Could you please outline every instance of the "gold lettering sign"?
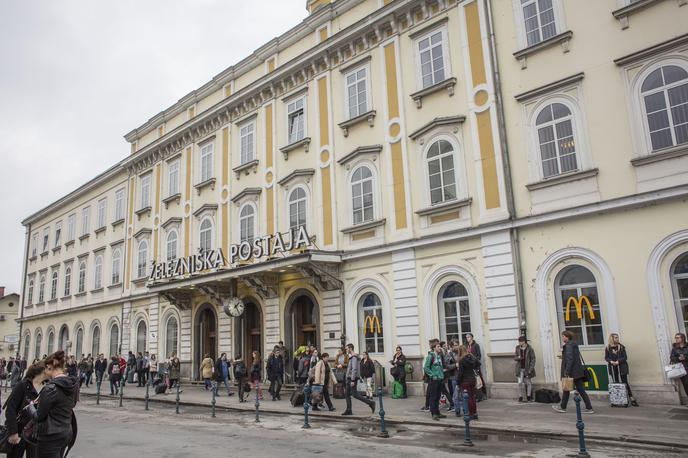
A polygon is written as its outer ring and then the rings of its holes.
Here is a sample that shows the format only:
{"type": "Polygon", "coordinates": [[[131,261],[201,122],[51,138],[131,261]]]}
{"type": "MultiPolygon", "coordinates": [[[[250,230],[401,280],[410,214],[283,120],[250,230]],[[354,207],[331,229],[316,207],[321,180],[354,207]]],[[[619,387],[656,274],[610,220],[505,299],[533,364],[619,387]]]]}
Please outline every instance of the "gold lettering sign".
{"type": "Polygon", "coordinates": [[[374,333],[375,325],[377,328],[377,333],[380,334],[382,333],[381,324],[379,318],[375,315],[365,316],[364,327],[364,331],[366,335],[374,333]],[[369,332],[365,329],[369,327],[369,332]]]}
{"type": "Polygon", "coordinates": [[[595,314],[591,302],[587,296],[581,296],[578,300],[575,296],[570,296],[566,302],[565,311],[565,321],[569,322],[570,318],[570,309],[572,304],[575,306],[577,314],[578,319],[582,319],[583,315],[583,302],[586,306],[591,320],[595,320],[595,314]]]}

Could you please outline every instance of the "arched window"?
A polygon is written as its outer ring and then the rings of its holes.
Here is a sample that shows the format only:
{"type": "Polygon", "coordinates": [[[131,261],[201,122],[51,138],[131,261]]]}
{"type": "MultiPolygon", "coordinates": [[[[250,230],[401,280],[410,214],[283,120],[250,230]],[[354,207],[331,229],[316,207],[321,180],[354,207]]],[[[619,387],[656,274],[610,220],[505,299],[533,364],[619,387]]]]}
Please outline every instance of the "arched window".
{"type": "Polygon", "coordinates": [[[678,320],[681,332],[685,334],[688,327],[688,253],[685,253],[677,259],[672,270],[675,290],[678,320]]]}
{"type": "Polygon", "coordinates": [[[167,260],[171,260],[177,258],[177,251],[178,235],[176,230],[172,230],[167,234],[166,249],[167,260]]]}
{"type": "Polygon", "coordinates": [[[110,330],[109,354],[109,356],[113,356],[118,355],[119,335],[119,327],[117,323],[112,323],[110,330]]]}
{"type": "Polygon", "coordinates": [[[22,354],[24,359],[28,361],[29,357],[30,336],[30,335],[31,334],[27,333],[24,338],[23,348],[23,352],[22,354]]]}
{"type": "Polygon", "coordinates": [[[34,281],[32,278],[29,282],[28,289],[28,304],[32,304],[33,302],[33,295],[34,285],[34,281]]]}
{"type": "Polygon", "coordinates": [[[146,349],[146,344],[147,326],[145,320],[140,320],[137,325],[136,338],[136,352],[144,352],[146,349]]]}
{"type": "Polygon", "coordinates": [[[92,346],[91,353],[94,358],[96,358],[100,353],[100,326],[96,324],[93,328],[92,333],[92,342],[91,340],[92,346]]]}
{"type": "Polygon", "coordinates": [[[67,344],[69,340],[69,331],[67,326],[65,325],[64,324],[60,330],[58,342],[58,349],[62,350],[66,352],[67,352],[67,344]]]}
{"type": "Polygon", "coordinates": [[[297,187],[289,194],[289,213],[290,229],[293,233],[300,227],[306,225],[306,211],[307,199],[305,190],[301,187],[297,187]]]}
{"type": "Polygon", "coordinates": [[[142,278],[146,277],[147,267],[147,245],[148,245],[146,240],[141,240],[138,245],[137,268],[137,278],[142,278]]]}
{"type": "Polygon", "coordinates": [[[373,293],[366,293],[359,300],[358,310],[360,345],[361,348],[370,353],[384,353],[384,345],[382,307],[381,301],[377,295],[373,293]]]}
{"type": "Polygon", "coordinates": [[[457,190],[455,174],[454,155],[454,149],[450,142],[446,140],[439,140],[430,145],[426,157],[428,172],[431,204],[433,205],[456,199],[457,197],[457,190]]]}
{"type": "Polygon", "coordinates": [[[559,305],[558,312],[561,331],[568,330],[574,334],[574,341],[581,345],[603,345],[605,341],[599,302],[599,296],[595,278],[591,270],[579,265],[571,265],[560,272],[556,281],[556,288],[559,305]]]}
{"type": "Polygon", "coordinates": [[[578,170],[578,163],[576,155],[576,142],[573,125],[573,114],[567,106],[561,103],[552,103],[541,109],[536,117],[536,128],[543,174],[543,179],[553,176],[578,170]]]}
{"type": "Polygon", "coordinates": [[[48,334],[47,343],[47,347],[46,354],[49,355],[53,353],[54,347],[54,331],[50,330],[48,334]]]}
{"type": "Polygon", "coordinates": [[[95,259],[94,266],[94,289],[100,289],[102,286],[102,268],[103,260],[102,255],[98,255],[95,259]]]}
{"type": "Polygon", "coordinates": [[[41,353],[42,339],[42,334],[39,332],[36,333],[35,342],[35,351],[34,356],[36,359],[40,359],[42,357],[41,353]]]}
{"type": "Polygon", "coordinates": [[[86,271],[86,262],[82,261],[79,265],[78,291],[79,293],[83,293],[85,291],[86,271]]]}
{"type": "Polygon", "coordinates": [[[242,242],[246,241],[250,243],[253,241],[255,234],[255,210],[253,206],[247,204],[241,209],[240,214],[240,241],[242,242]]]}
{"type": "Polygon", "coordinates": [[[166,326],[166,331],[165,351],[164,356],[169,356],[173,352],[178,352],[178,346],[179,338],[178,334],[179,330],[178,320],[173,314],[167,319],[166,326]]]}
{"type": "Polygon", "coordinates": [[[202,252],[206,252],[212,250],[212,224],[209,218],[205,218],[201,223],[200,228],[200,242],[199,247],[202,252]]]}
{"type": "Polygon", "coordinates": [[[46,279],[44,274],[43,273],[40,277],[39,284],[39,303],[43,303],[45,298],[44,294],[45,292],[45,283],[46,279]]]}
{"type": "Polygon", "coordinates": [[[58,277],[58,273],[57,271],[53,271],[51,277],[51,286],[50,299],[53,300],[57,298],[58,277]]]}
{"type": "Polygon", "coordinates": [[[353,224],[358,224],[374,220],[373,185],[373,175],[370,169],[366,166],[359,166],[353,173],[351,179],[352,204],[353,218],[353,224]]]}
{"type": "Polygon", "coordinates": [[[71,270],[72,272],[71,266],[67,266],[65,270],[64,285],[64,296],[69,296],[71,292],[71,270]]]}
{"type": "Polygon", "coordinates": [[[112,270],[111,283],[114,285],[120,283],[121,261],[121,253],[120,249],[113,250],[112,261],[112,270]]]}
{"type": "Polygon", "coordinates": [[[84,334],[83,327],[79,327],[76,332],[76,342],[74,354],[75,354],[77,358],[80,358],[83,353],[83,340],[84,334]]]}
{"type": "Polygon", "coordinates": [[[442,286],[439,293],[438,302],[438,306],[441,340],[448,342],[452,340],[458,340],[465,343],[465,335],[472,332],[470,313],[470,305],[468,293],[464,285],[455,281],[451,281],[442,286]]]}
{"type": "Polygon", "coordinates": [[[649,134],[652,152],[681,144],[688,143],[688,71],[676,65],[665,65],[651,72],[643,81],[641,88],[646,125],[649,134]]]}

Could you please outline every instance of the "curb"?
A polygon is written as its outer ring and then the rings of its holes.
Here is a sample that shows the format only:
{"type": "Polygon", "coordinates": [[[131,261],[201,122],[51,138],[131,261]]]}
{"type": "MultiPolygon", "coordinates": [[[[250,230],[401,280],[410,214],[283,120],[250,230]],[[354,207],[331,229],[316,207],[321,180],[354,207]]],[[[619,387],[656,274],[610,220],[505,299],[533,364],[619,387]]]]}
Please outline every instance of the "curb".
{"type": "MultiPolygon", "coordinates": [[[[688,452],[688,444],[677,443],[669,445],[664,442],[647,439],[639,439],[627,436],[606,436],[598,434],[585,434],[586,443],[598,445],[623,447],[625,445],[633,445],[634,447],[652,450],[682,453],[688,452]]],[[[510,434],[524,436],[531,436],[536,435],[543,438],[554,439],[578,440],[578,433],[538,431],[505,427],[499,427],[495,425],[477,425],[471,424],[471,431],[480,434],[510,434]]],[[[309,418],[316,418],[343,423],[366,421],[379,421],[379,417],[371,415],[355,415],[344,417],[320,413],[309,412],[309,418]]],[[[443,429],[451,428],[457,425],[448,423],[401,419],[390,417],[386,415],[385,420],[386,425],[405,425],[422,426],[443,429]]],[[[303,417],[303,412],[265,409],[259,409],[262,414],[303,417]]],[[[217,404],[215,409],[245,413],[253,413],[256,409],[221,405],[217,404]]],[[[155,398],[151,397],[149,403],[176,405],[176,399],[155,398]]],[[[207,409],[211,406],[205,403],[184,401],[180,401],[180,406],[198,407],[207,409]]],[[[122,398],[131,401],[146,402],[143,398],[126,396],[122,398]]],[[[118,396],[100,394],[101,399],[118,400],[118,396]]],[[[95,398],[97,394],[89,393],[80,393],[80,395],[95,398]]],[[[463,430],[463,421],[459,421],[458,426],[463,430]]]]}

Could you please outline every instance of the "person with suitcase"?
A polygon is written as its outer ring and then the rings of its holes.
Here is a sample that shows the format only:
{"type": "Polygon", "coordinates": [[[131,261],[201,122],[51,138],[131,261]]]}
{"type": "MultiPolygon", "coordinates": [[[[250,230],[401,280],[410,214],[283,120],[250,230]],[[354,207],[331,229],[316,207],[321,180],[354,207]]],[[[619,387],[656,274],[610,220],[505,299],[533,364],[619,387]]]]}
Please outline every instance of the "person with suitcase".
{"type": "Polygon", "coordinates": [[[608,365],[608,369],[610,380],[609,388],[610,404],[613,407],[619,406],[626,407],[630,404],[635,407],[640,406],[633,397],[631,389],[628,383],[629,366],[627,360],[627,354],[625,346],[620,343],[619,334],[613,333],[609,337],[607,346],[605,349],[605,360],[608,365]]]}
{"type": "Polygon", "coordinates": [[[401,346],[397,346],[394,356],[390,363],[392,367],[391,370],[391,374],[393,377],[395,382],[400,385],[402,390],[400,398],[407,398],[406,375],[405,367],[406,363],[406,358],[402,351],[401,346]]]}

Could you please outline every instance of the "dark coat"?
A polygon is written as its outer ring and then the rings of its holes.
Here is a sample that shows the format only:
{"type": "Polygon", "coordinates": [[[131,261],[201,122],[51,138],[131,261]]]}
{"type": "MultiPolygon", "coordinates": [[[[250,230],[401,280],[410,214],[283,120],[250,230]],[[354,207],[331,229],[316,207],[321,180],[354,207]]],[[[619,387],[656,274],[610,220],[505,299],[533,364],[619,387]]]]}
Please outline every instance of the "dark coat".
{"type": "Polygon", "coordinates": [[[688,370],[688,344],[687,346],[681,347],[677,346],[673,346],[671,351],[670,358],[671,363],[675,364],[681,362],[683,363],[684,367],[688,370]],[[684,360],[682,361],[680,359],[681,354],[684,356],[684,360]]]}
{"type": "Polygon", "coordinates": [[[627,354],[625,346],[620,344],[619,347],[611,347],[607,346],[605,349],[605,360],[608,364],[608,370],[612,377],[617,377],[617,371],[616,367],[618,367],[618,375],[629,375],[629,366],[627,362],[627,354]],[[609,363],[614,361],[618,361],[620,365],[616,366],[609,363]]]}
{"type": "Polygon", "coordinates": [[[62,376],[55,378],[46,384],[41,391],[37,409],[36,426],[37,438],[39,442],[64,442],[65,445],[72,436],[72,414],[78,398],[79,383],[76,378],[69,376],[62,376]]]}
{"type": "Polygon", "coordinates": [[[469,346],[467,346],[468,351],[475,356],[478,361],[481,361],[481,350],[480,346],[477,342],[473,341],[473,343],[469,346]]]}
{"type": "Polygon", "coordinates": [[[95,370],[98,373],[104,373],[107,369],[108,361],[105,359],[101,360],[97,359],[94,364],[95,370]]]}
{"type": "Polygon", "coordinates": [[[234,373],[235,379],[245,378],[247,376],[247,372],[245,363],[243,361],[239,360],[240,361],[235,361],[233,371],[234,369],[234,373]]]}
{"type": "Polygon", "coordinates": [[[406,361],[406,356],[402,353],[397,357],[395,356],[391,362],[392,366],[391,370],[392,375],[400,380],[406,377],[405,367],[406,361]]]}
{"type": "Polygon", "coordinates": [[[583,367],[582,360],[578,344],[572,341],[570,341],[564,345],[562,352],[561,375],[562,378],[567,377],[571,377],[575,380],[580,379],[585,377],[585,368],[583,367]]]}
{"type": "Polygon", "coordinates": [[[5,404],[5,424],[10,435],[20,432],[17,420],[18,413],[28,402],[35,399],[38,395],[33,385],[32,381],[25,378],[13,388],[11,393],[5,404]]]}
{"type": "Polygon", "coordinates": [[[284,373],[284,360],[280,357],[276,357],[271,354],[268,359],[266,368],[267,372],[268,380],[273,381],[282,378],[284,373]]]}
{"type": "Polygon", "coordinates": [[[460,360],[458,364],[457,379],[459,385],[466,383],[475,383],[476,377],[476,372],[480,367],[481,363],[474,355],[469,353],[460,360]]]}
{"type": "Polygon", "coordinates": [[[364,378],[371,377],[373,377],[375,373],[375,366],[372,360],[370,359],[366,359],[365,361],[361,359],[360,368],[360,376],[364,378]]]}
{"type": "MultiPolygon", "coordinates": [[[[214,377],[215,380],[219,382],[223,382],[224,380],[223,374],[222,371],[222,358],[218,358],[215,364],[214,377]]],[[[228,360],[226,360],[227,368],[227,377],[230,378],[230,374],[232,370],[231,362],[228,360]]]]}
{"type": "Polygon", "coordinates": [[[121,373],[121,368],[119,373],[113,374],[112,370],[113,366],[116,366],[120,369],[119,362],[113,362],[111,361],[108,366],[107,371],[110,380],[114,382],[120,381],[121,379],[122,374],[121,373]]]}
{"type": "Polygon", "coordinates": [[[252,382],[259,381],[262,379],[262,365],[260,361],[256,361],[252,364],[250,374],[250,379],[252,382]]]}
{"type": "Polygon", "coordinates": [[[457,363],[458,355],[452,351],[448,351],[443,358],[443,362],[445,374],[445,377],[449,379],[456,380],[458,375],[458,370],[457,363]]]}
{"type": "MultiPolygon", "coordinates": [[[[535,369],[536,357],[533,348],[528,344],[525,349],[525,376],[529,378],[535,378],[535,369]]],[[[515,376],[519,378],[521,366],[520,353],[520,345],[517,345],[515,349],[515,376]]]]}

